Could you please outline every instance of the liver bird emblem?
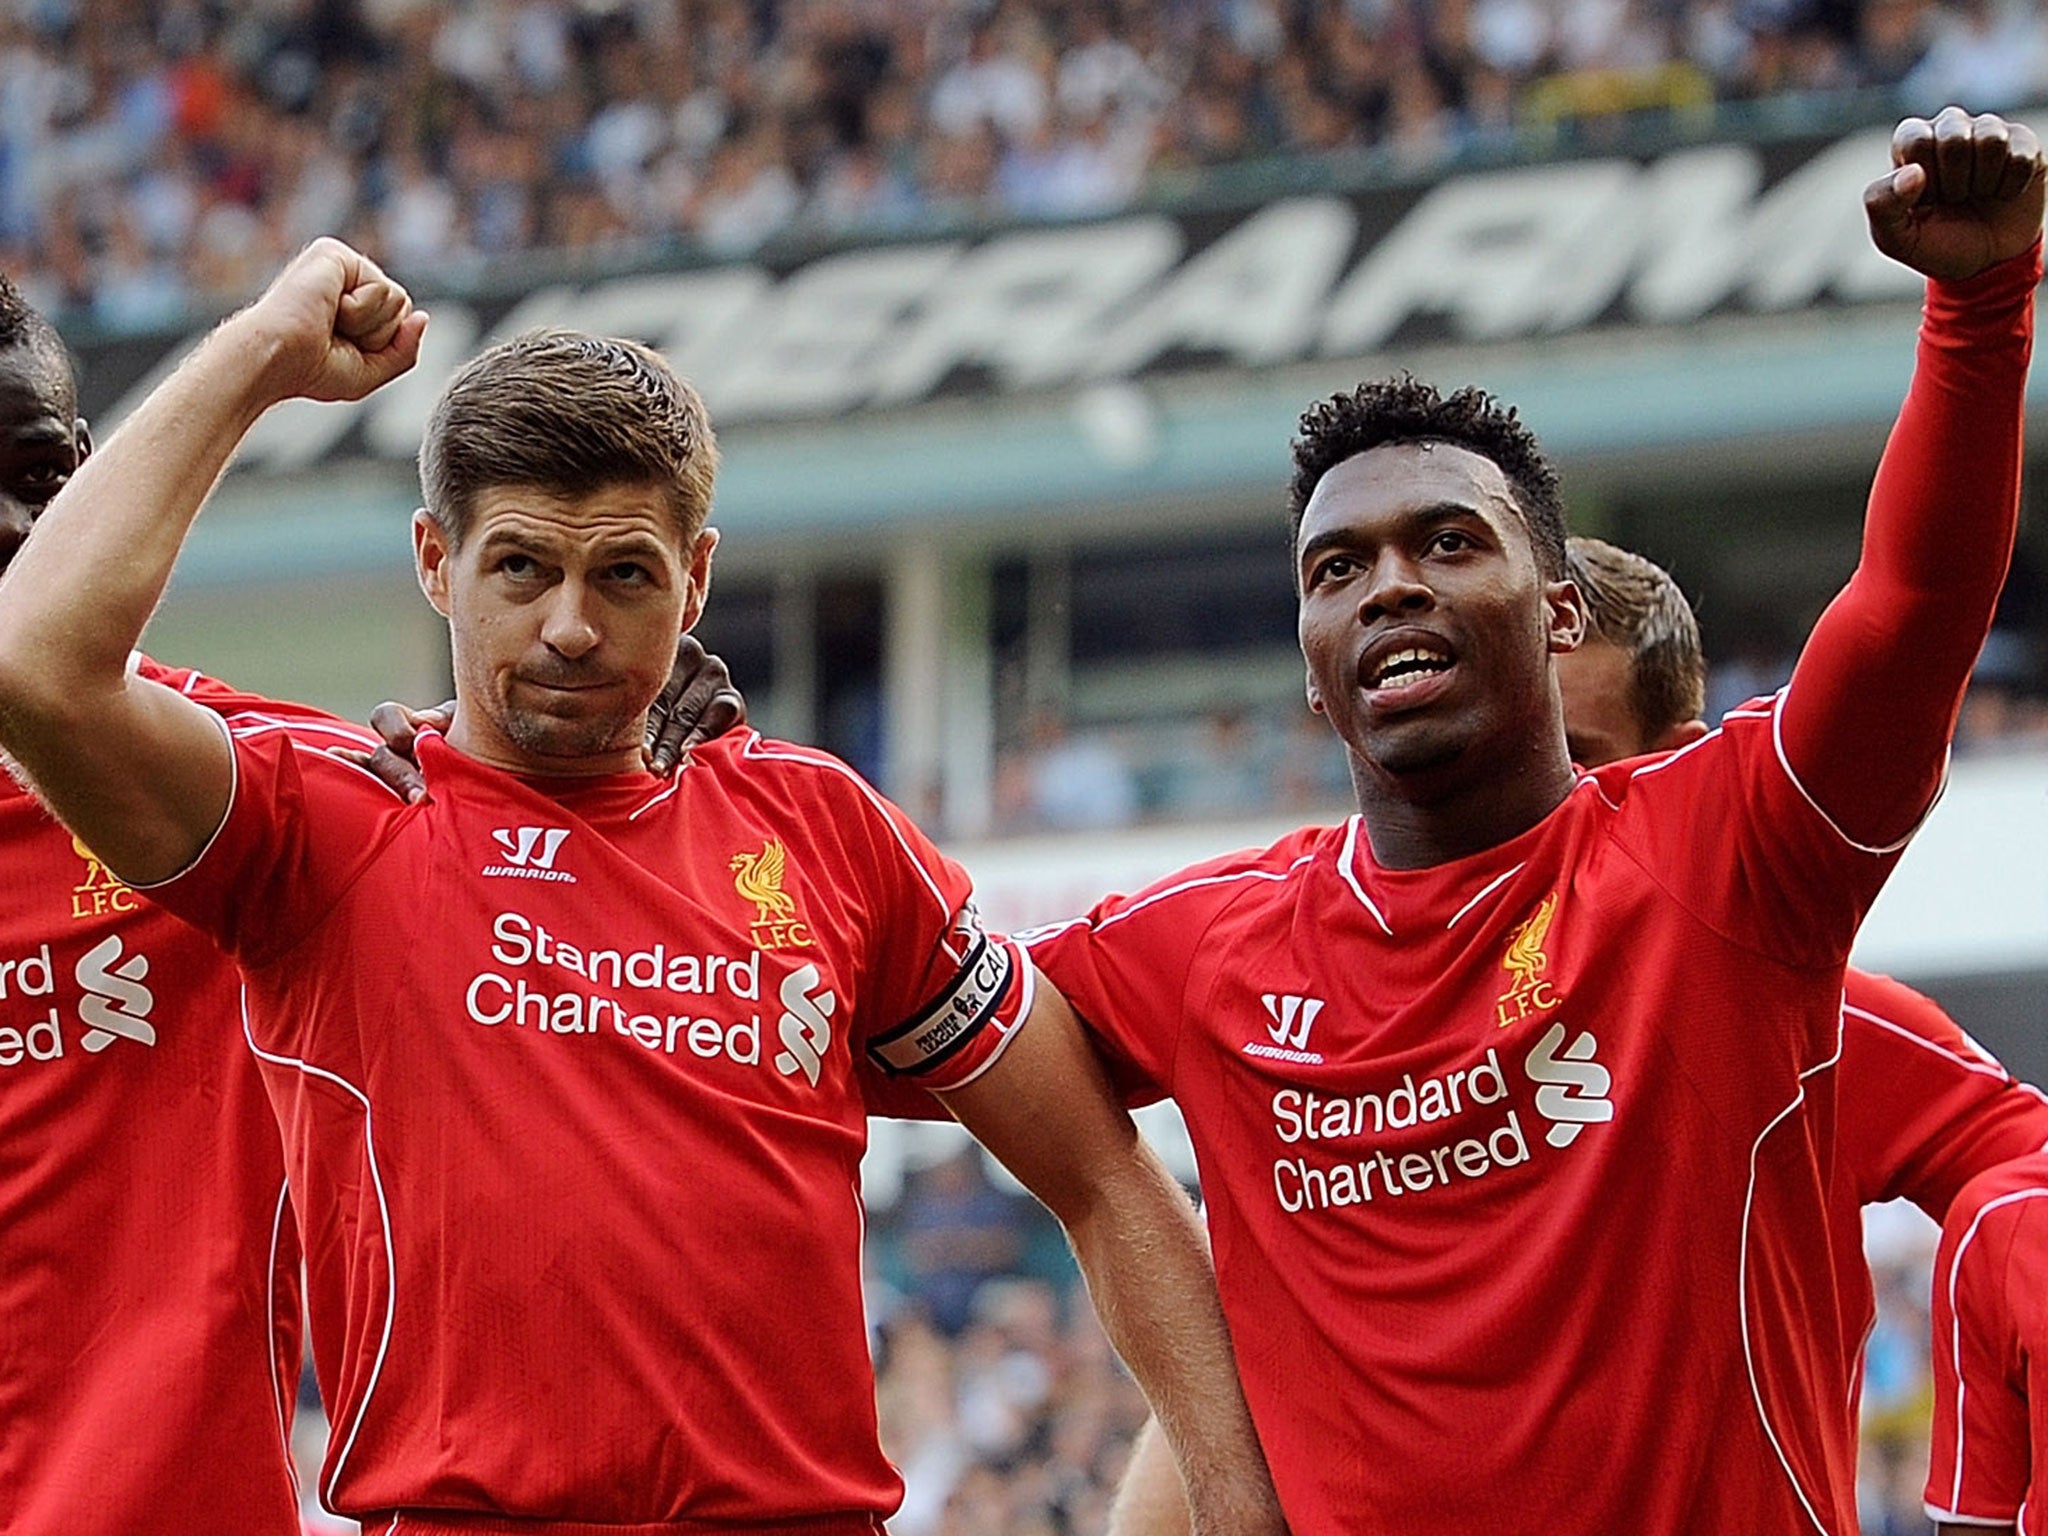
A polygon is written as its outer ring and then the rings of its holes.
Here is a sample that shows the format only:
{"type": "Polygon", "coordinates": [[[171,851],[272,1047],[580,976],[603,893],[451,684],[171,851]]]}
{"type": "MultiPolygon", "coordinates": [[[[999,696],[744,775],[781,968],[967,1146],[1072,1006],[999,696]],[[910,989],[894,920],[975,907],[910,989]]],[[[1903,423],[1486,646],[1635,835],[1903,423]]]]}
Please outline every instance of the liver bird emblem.
{"type": "Polygon", "coordinates": [[[1558,902],[1557,892],[1551,892],[1541,903],[1535,913],[1512,932],[1502,964],[1512,975],[1510,994],[1534,985],[1549,963],[1543,948],[1558,902]]]}
{"type": "Polygon", "coordinates": [[[756,903],[759,923],[768,924],[793,918],[796,911],[795,900],[782,889],[787,861],[786,848],[779,839],[770,839],[759,853],[736,853],[728,863],[739,895],[756,903]]]}

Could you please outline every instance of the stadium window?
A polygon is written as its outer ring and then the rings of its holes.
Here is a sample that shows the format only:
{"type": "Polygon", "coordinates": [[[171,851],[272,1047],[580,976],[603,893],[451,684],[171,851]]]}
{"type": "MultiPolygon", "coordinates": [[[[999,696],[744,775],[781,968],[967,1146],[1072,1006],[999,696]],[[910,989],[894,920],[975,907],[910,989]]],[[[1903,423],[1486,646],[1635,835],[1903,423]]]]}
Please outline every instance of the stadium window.
{"type": "Polygon", "coordinates": [[[1295,600],[1287,563],[1284,527],[1199,534],[1186,542],[1091,547],[1074,551],[1070,587],[1070,653],[1076,670],[1098,662],[1126,663],[1142,658],[1295,647],[1295,600]]]}

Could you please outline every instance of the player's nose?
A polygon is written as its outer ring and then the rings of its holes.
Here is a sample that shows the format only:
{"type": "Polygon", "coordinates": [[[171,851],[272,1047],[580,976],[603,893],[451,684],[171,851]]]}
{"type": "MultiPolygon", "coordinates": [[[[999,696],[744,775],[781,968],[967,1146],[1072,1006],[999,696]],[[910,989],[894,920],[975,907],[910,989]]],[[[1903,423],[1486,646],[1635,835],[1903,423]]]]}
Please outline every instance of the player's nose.
{"type": "Polygon", "coordinates": [[[551,649],[566,657],[575,658],[583,656],[596,647],[601,638],[601,632],[590,611],[590,594],[575,581],[565,581],[557,587],[543,619],[541,638],[551,649]]]}
{"type": "Polygon", "coordinates": [[[1369,623],[1395,614],[1425,611],[1434,604],[1433,592],[1413,561],[1390,555],[1377,560],[1359,598],[1359,618],[1362,623],[1369,623]]]}

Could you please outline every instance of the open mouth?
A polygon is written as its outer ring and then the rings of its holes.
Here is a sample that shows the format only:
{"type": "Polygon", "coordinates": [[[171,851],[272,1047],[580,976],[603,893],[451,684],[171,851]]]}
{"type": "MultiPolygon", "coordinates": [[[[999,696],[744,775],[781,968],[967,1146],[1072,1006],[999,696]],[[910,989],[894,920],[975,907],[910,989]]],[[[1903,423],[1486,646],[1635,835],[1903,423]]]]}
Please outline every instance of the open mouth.
{"type": "Polygon", "coordinates": [[[1448,671],[1453,664],[1452,658],[1439,650],[1423,646],[1403,648],[1382,658],[1372,667],[1365,680],[1366,689],[1374,692],[1401,688],[1448,671]]]}

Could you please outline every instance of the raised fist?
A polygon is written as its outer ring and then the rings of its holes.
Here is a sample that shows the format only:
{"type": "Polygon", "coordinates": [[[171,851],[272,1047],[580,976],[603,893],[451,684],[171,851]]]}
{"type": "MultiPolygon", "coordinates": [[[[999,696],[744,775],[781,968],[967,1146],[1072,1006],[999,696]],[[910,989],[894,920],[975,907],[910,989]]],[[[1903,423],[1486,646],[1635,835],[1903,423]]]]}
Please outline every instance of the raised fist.
{"type": "Polygon", "coordinates": [[[2042,233],[2044,188],[2048,186],[2041,144],[2032,130],[1992,114],[1973,116],[1952,105],[1932,119],[1906,118],[1892,136],[1893,171],[1866,188],[1864,200],[1874,242],[1880,251],[1927,276],[1951,280],[1966,278],[2027,250],[2042,233]]]}
{"type": "Polygon", "coordinates": [[[324,237],[308,246],[291,261],[257,301],[231,321],[247,344],[264,349],[266,380],[275,399],[356,400],[413,367],[428,317],[414,309],[406,290],[383,273],[375,263],[339,240],[324,237]]]}

